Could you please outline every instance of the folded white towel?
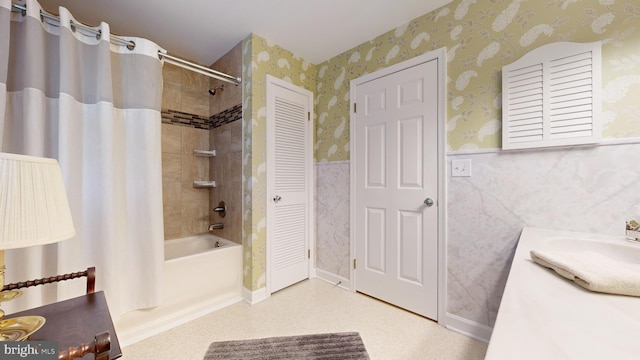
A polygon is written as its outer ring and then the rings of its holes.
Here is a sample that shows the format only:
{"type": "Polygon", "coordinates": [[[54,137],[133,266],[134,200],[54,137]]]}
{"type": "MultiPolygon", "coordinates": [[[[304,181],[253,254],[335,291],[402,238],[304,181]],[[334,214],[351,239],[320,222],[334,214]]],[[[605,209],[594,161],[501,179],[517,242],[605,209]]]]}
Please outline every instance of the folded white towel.
{"type": "Polygon", "coordinates": [[[533,261],[545,267],[552,269],[560,275],[591,291],[634,296],[640,296],[640,264],[617,261],[597,253],[589,252],[536,251],[530,251],[530,255],[533,261]]]}

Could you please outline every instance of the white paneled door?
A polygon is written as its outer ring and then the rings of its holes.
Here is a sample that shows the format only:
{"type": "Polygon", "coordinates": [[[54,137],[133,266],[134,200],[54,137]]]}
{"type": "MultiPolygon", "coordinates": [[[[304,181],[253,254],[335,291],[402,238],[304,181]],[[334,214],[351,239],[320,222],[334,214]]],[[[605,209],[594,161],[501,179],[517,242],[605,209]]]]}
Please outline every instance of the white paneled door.
{"type": "Polygon", "coordinates": [[[438,59],[434,59],[377,77],[373,74],[368,76],[369,80],[355,86],[355,135],[355,206],[356,290],[424,316],[437,320],[438,308],[438,83],[438,59]]]}
{"type": "Polygon", "coordinates": [[[281,80],[269,76],[267,83],[267,179],[268,183],[267,232],[267,276],[269,276],[268,290],[272,293],[309,277],[310,259],[310,242],[312,231],[312,201],[313,197],[312,164],[312,93],[281,80]]]}

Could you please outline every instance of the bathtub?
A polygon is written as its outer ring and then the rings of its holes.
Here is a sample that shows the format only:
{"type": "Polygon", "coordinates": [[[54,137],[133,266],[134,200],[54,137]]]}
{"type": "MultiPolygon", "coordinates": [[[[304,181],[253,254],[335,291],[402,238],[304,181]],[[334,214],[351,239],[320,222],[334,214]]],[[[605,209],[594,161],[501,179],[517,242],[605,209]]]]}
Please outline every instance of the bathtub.
{"type": "Polygon", "coordinates": [[[115,324],[120,343],[124,347],[232,304],[241,301],[242,277],[242,246],[231,241],[209,234],[203,234],[190,237],[165,241],[164,283],[163,298],[160,306],[148,309],[134,311],[123,315],[115,324]]]}

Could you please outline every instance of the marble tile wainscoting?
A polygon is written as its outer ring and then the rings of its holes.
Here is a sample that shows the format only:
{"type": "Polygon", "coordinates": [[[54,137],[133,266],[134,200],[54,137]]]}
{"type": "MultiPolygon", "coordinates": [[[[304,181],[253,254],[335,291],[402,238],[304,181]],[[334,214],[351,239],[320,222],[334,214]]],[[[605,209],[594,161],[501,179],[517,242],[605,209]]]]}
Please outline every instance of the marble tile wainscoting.
{"type": "Polygon", "coordinates": [[[640,143],[619,143],[597,146],[507,152],[504,151],[470,154],[449,154],[448,159],[472,159],[472,177],[448,177],[447,254],[448,267],[447,288],[448,313],[482,327],[493,327],[520,231],[525,226],[616,235],[624,234],[625,217],[636,205],[640,205],[640,193],[637,189],[640,179],[640,169],[634,160],[640,152],[640,143]]]}
{"type": "MultiPolygon", "coordinates": [[[[471,159],[472,177],[447,177],[447,318],[443,321],[448,327],[485,341],[489,340],[521,229],[526,226],[617,235],[624,234],[625,217],[635,205],[640,205],[640,192],[635,188],[640,182],[640,170],[633,161],[640,151],[640,143],[609,143],[605,145],[507,152],[498,150],[481,153],[450,153],[447,157],[448,165],[454,159],[471,159]]],[[[334,283],[341,281],[341,287],[350,288],[350,184],[349,161],[316,163],[316,264],[318,277],[334,283]]]]}
{"type": "Polygon", "coordinates": [[[350,289],[350,172],[349,161],[336,161],[334,162],[323,162],[315,164],[316,191],[315,195],[316,213],[315,235],[316,251],[316,273],[318,277],[333,283],[341,282],[340,287],[350,289]]]}

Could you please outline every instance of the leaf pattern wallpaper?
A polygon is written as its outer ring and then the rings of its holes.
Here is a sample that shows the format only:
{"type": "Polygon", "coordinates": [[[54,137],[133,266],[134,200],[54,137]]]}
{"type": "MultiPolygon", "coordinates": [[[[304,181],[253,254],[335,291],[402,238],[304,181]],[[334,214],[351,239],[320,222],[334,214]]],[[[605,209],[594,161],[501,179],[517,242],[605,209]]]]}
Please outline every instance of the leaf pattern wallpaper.
{"type": "Polygon", "coordinates": [[[458,0],[390,31],[318,65],[317,94],[317,115],[315,152],[316,162],[349,160],[349,82],[353,79],[444,46],[447,53],[447,151],[472,151],[501,147],[501,68],[516,60],[531,50],[548,43],[565,41],[580,42],[603,41],[603,138],[640,137],[640,48],[640,2],[628,0],[458,0]]]}
{"type": "Polygon", "coordinates": [[[311,64],[253,33],[243,41],[243,165],[244,201],[243,205],[244,287],[253,292],[265,287],[266,228],[265,213],[266,202],[265,117],[266,74],[270,74],[315,92],[315,128],[314,141],[315,161],[319,163],[350,160],[349,95],[350,81],[364,75],[436,49],[445,48],[447,56],[447,104],[446,113],[447,151],[451,154],[501,148],[501,69],[533,49],[548,43],[561,41],[584,42],[602,41],[603,79],[602,99],[603,135],[604,139],[640,138],[640,19],[640,3],[636,0],[456,0],[319,64],[311,64]]]}
{"type": "Polygon", "coordinates": [[[246,289],[256,290],[265,287],[266,265],[266,159],[266,74],[272,75],[313,92],[315,87],[316,66],[252,33],[243,42],[243,119],[243,202],[243,240],[244,262],[243,284],[246,289]]]}

